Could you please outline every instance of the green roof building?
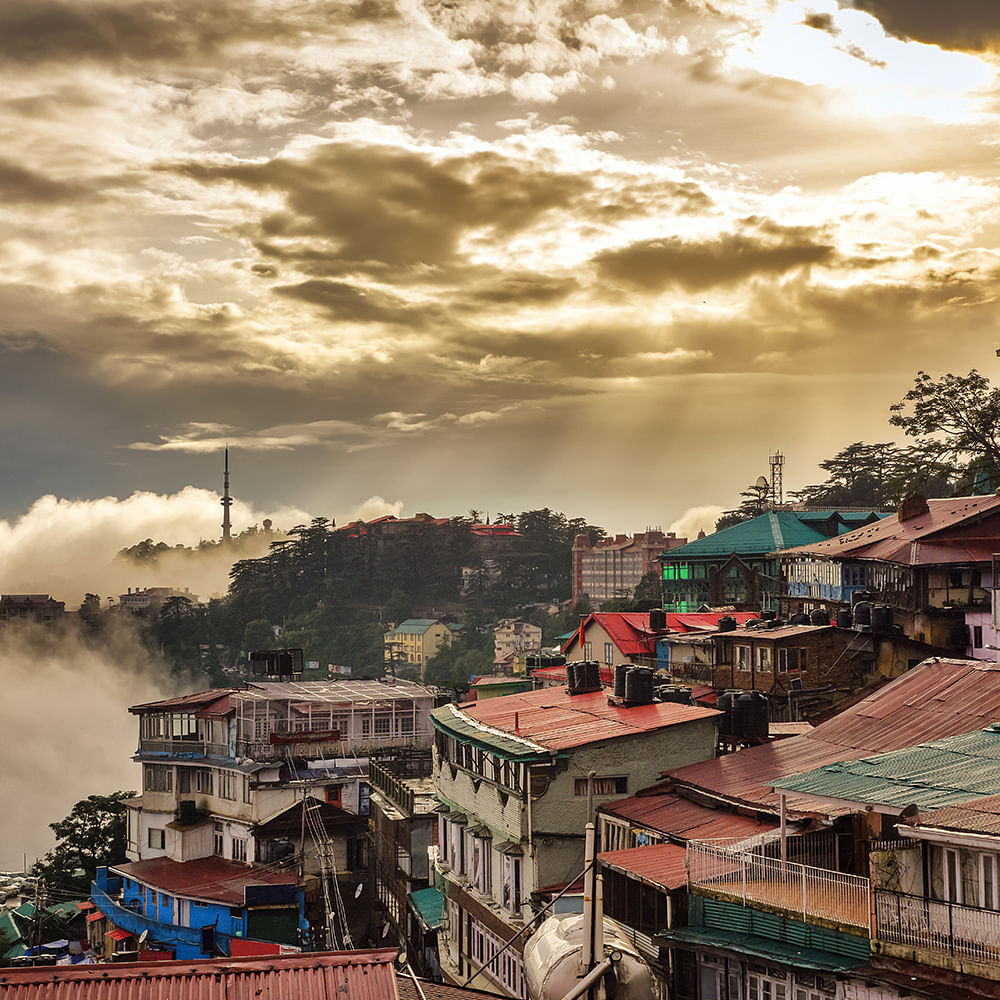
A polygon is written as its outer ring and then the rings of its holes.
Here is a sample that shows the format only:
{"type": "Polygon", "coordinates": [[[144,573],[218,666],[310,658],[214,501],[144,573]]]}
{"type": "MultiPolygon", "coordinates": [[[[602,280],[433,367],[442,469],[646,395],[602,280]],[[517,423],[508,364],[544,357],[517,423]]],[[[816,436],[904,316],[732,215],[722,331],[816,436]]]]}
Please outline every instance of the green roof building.
{"type": "Polygon", "coordinates": [[[694,612],[705,606],[714,607],[729,606],[737,610],[777,610],[781,586],[779,559],[774,554],[782,550],[831,538],[877,520],[879,515],[870,511],[802,510],[775,510],[705,536],[661,555],[664,609],[675,612],[694,612]]]}

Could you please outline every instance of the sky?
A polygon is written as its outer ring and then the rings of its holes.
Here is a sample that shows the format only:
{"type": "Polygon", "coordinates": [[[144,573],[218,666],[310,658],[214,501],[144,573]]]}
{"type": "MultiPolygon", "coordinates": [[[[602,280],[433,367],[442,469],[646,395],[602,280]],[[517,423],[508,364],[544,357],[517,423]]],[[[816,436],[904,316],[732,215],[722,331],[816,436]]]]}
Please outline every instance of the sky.
{"type": "MultiPolygon", "coordinates": [[[[0,406],[6,431],[0,451],[0,519],[10,532],[47,505],[125,503],[138,492],[171,508],[221,484],[222,447],[232,447],[233,493],[258,513],[289,510],[346,521],[360,510],[443,515],[552,507],[620,532],[673,524],[700,505],[732,506],[781,449],[786,491],[822,479],[816,464],[854,440],[893,440],[886,416],[918,372],[994,372],[999,261],[1000,7],[994,0],[660,0],[238,0],[4,0],[0,7],[0,406]]],[[[220,508],[207,492],[211,530],[220,508]]]]}

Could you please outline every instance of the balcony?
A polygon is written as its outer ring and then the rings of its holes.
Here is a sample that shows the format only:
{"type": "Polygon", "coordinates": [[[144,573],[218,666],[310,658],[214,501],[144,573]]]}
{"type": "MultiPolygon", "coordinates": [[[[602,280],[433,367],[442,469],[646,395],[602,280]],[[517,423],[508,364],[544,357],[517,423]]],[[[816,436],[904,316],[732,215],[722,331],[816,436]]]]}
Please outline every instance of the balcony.
{"type": "Polygon", "coordinates": [[[804,922],[863,932],[870,937],[871,919],[871,901],[870,882],[867,878],[781,860],[767,855],[776,848],[774,843],[747,848],[744,841],[689,841],[687,849],[689,887],[702,893],[789,915],[804,922]]]}
{"type": "Polygon", "coordinates": [[[221,757],[231,757],[229,747],[222,743],[213,743],[208,741],[184,739],[180,740],[139,738],[138,753],[169,754],[186,757],[202,757],[206,756],[221,757]]]}
{"type": "Polygon", "coordinates": [[[883,890],[875,890],[876,927],[873,937],[880,942],[914,950],[930,950],[961,959],[992,963],[1000,963],[1000,912],[883,890]]]}

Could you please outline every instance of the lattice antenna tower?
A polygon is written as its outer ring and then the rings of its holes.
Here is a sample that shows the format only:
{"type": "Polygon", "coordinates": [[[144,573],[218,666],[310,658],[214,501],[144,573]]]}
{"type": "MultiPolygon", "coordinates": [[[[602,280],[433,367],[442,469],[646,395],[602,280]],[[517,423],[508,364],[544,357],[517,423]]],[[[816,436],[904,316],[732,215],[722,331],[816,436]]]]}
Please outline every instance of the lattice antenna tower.
{"type": "Polygon", "coordinates": [[[783,492],[782,473],[784,461],[784,457],[779,451],[775,450],[769,457],[770,471],[770,506],[773,508],[783,505],[783,492]]]}

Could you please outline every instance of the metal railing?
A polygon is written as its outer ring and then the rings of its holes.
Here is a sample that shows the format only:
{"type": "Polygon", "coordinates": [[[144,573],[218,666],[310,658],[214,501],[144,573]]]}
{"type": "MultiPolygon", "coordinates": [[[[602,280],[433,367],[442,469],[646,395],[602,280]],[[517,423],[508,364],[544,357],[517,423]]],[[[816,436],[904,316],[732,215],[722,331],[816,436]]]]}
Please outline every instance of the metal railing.
{"type": "Polygon", "coordinates": [[[714,894],[738,900],[745,905],[757,904],[776,908],[799,917],[805,922],[826,921],[870,932],[872,924],[870,882],[868,878],[781,860],[765,853],[765,845],[736,841],[688,841],[687,862],[690,888],[701,888],[714,894]]]}
{"type": "Polygon", "coordinates": [[[230,756],[229,747],[223,743],[216,743],[200,740],[173,740],[140,738],[138,748],[139,752],[160,753],[226,757],[230,756]]]}
{"type": "Polygon", "coordinates": [[[991,962],[1000,961],[1000,912],[883,890],[875,890],[876,923],[874,937],[880,941],[914,948],[941,951],[956,956],[991,962]]]}

